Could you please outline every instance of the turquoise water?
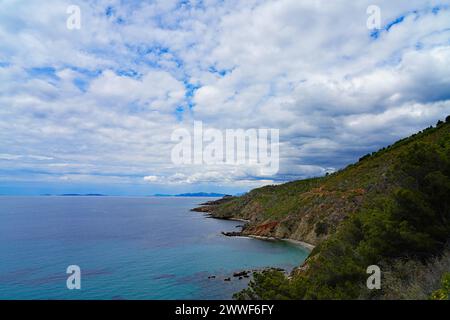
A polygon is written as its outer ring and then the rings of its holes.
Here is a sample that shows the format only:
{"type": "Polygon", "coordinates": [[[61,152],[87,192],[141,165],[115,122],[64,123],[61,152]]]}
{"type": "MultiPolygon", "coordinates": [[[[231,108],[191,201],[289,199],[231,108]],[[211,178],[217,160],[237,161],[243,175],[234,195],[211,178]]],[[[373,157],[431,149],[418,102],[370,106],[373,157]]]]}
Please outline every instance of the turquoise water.
{"type": "Polygon", "coordinates": [[[69,197],[0,197],[0,299],[227,299],[246,286],[247,281],[233,278],[231,282],[225,282],[224,278],[231,276],[236,271],[274,266],[290,269],[304,261],[308,253],[305,249],[285,242],[267,241],[243,238],[231,238],[221,235],[221,231],[234,231],[239,223],[206,218],[201,214],[188,211],[208,199],[194,198],[69,197]],[[78,265],[81,269],[81,290],[68,290],[66,286],[66,268],[70,265],[78,265]],[[207,279],[214,274],[216,279],[207,279]]]}

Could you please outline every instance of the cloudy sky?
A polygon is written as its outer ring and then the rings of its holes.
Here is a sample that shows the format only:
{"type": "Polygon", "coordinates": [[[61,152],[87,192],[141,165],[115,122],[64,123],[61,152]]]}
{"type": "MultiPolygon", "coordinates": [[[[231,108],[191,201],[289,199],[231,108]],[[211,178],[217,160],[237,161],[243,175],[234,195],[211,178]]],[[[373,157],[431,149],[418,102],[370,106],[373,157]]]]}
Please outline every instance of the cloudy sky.
{"type": "Polygon", "coordinates": [[[359,157],[433,124],[450,113],[450,6],[448,1],[411,0],[407,1],[301,0],[228,0],[82,1],[72,0],[38,1],[0,0],[0,194],[88,193],[92,192],[133,195],[202,191],[241,192],[262,185],[321,175],[356,161],[359,157]],[[204,126],[219,129],[275,128],[280,130],[280,169],[277,175],[267,176],[251,166],[175,165],[171,160],[172,134],[177,127],[192,127],[193,121],[202,121],[204,126]],[[67,7],[77,5],[81,10],[81,29],[67,29],[67,7]],[[369,5],[378,5],[381,15],[380,28],[376,30],[367,27],[369,5]]]}

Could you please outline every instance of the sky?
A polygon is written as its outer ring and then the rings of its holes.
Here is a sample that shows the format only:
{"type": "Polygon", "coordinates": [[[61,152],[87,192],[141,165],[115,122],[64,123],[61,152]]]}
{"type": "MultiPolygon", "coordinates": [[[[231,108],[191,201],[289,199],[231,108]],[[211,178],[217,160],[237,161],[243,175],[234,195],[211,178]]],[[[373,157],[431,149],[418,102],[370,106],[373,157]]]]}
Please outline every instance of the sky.
{"type": "Polygon", "coordinates": [[[342,168],[364,155],[431,125],[450,114],[450,2],[444,1],[411,0],[407,1],[301,0],[215,0],[93,1],[59,0],[37,1],[0,0],[0,195],[29,195],[75,193],[101,193],[115,195],[141,195],[203,191],[235,194],[260,186],[322,175],[342,168]],[[221,130],[273,128],[279,130],[279,169],[276,174],[266,175],[252,165],[220,165],[176,164],[170,159],[174,144],[172,133],[178,128],[192,128],[194,121],[201,121],[205,127],[221,130]],[[80,29],[67,28],[71,4],[80,7],[80,29]],[[367,23],[372,14],[366,10],[372,4],[380,9],[379,27],[370,29],[367,23]]]}

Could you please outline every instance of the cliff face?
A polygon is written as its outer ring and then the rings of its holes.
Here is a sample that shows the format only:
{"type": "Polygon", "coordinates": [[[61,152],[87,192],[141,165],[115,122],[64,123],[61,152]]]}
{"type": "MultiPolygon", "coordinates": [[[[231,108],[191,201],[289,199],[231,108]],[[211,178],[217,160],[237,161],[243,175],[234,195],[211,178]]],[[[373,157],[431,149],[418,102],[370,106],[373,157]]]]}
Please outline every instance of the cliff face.
{"type": "Polygon", "coordinates": [[[342,185],[335,185],[332,177],[314,179],[294,182],[275,187],[267,187],[255,190],[244,196],[231,199],[226,203],[216,206],[206,206],[197,210],[210,213],[212,217],[228,219],[233,218],[244,219],[249,221],[242,231],[243,235],[253,235],[280,238],[288,238],[316,245],[327,238],[329,234],[333,233],[341,221],[349,214],[357,211],[362,204],[367,193],[371,186],[356,188],[346,186],[352,184],[353,180],[345,180],[342,185]]]}
{"type": "MultiPolygon", "coordinates": [[[[323,178],[316,181],[311,181],[306,190],[297,192],[293,195],[280,195],[278,191],[272,193],[261,197],[257,195],[246,204],[240,214],[251,221],[247,227],[243,230],[243,234],[252,234],[262,236],[270,236],[278,238],[289,238],[295,240],[303,241],[314,245],[318,244],[334,231],[339,224],[348,214],[356,211],[361,204],[363,199],[364,189],[336,190],[326,184],[323,178]],[[269,202],[276,202],[279,197],[282,205],[271,204],[267,207],[264,197],[268,197],[269,202]],[[289,197],[294,197],[291,204],[289,197]]],[[[293,184],[285,186],[286,188],[297,187],[293,184]]]]}
{"type": "Polygon", "coordinates": [[[253,235],[292,239],[306,242],[315,245],[319,244],[335,231],[338,226],[348,215],[357,211],[362,205],[365,199],[372,193],[388,190],[388,172],[391,167],[392,159],[387,159],[389,155],[380,156],[376,163],[367,161],[351,167],[327,177],[293,182],[278,186],[270,186],[254,190],[243,196],[236,198],[231,198],[217,205],[212,205],[198,208],[198,211],[209,212],[214,218],[234,218],[250,220],[243,230],[243,235],[253,235]],[[366,175],[361,175],[360,171],[365,171],[366,175]]]}
{"type": "Polygon", "coordinates": [[[396,170],[396,166],[400,165],[399,155],[412,143],[420,141],[432,143],[441,136],[449,132],[450,123],[446,123],[434,129],[430,128],[370,155],[363,157],[359,162],[326,177],[296,181],[276,186],[268,186],[254,190],[240,197],[230,197],[194,210],[208,212],[212,217],[227,219],[244,219],[249,221],[242,231],[242,235],[252,235],[291,239],[305,242],[315,245],[320,244],[338,229],[341,222],[371,202],[374,197],[381,194],[390,194],[398,187],[403,178],[396,170]]]}

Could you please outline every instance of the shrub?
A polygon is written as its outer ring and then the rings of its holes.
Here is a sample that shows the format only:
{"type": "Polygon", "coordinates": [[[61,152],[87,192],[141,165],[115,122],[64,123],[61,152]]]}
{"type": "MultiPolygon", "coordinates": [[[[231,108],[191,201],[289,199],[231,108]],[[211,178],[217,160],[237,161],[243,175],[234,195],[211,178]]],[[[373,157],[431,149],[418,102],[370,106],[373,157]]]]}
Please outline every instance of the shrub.
{"type": "Polygon", "coordinates": [[[432,294],[431,299],[436,300],[450,300],[450,273],[447,273],[443,276],[442,281],[442,288],[436,291],[432,294]]]}

